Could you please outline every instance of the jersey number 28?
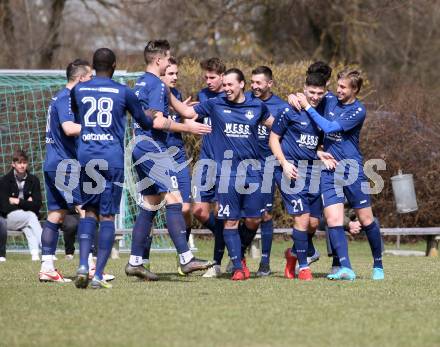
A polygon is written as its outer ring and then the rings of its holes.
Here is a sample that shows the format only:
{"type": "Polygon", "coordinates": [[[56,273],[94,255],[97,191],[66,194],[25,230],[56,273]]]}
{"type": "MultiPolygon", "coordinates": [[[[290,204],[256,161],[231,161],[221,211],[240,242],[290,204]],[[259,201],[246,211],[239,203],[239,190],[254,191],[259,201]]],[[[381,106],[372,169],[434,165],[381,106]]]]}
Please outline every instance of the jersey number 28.
{"type": "Polygon", "coordinates": [[[88,96],[82,98],[82,104],[91,103],[89,108],[84,116],[85,127],[96,127],[97,125],[101,127],[110,127],[112,123],[112,119],[113,101],[111,98],[106,97],[102,97],[97,100],[93,97],[88,96]],[[90,119],[97,109],[98,111],[96,121],[93,121],[90,119]]]}

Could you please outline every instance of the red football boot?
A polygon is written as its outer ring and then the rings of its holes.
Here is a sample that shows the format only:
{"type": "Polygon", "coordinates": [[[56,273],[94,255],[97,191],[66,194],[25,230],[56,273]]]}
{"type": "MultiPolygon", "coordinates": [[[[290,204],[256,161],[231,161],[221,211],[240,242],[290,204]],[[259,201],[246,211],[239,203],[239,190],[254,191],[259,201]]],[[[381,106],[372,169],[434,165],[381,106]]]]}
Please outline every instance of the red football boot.
{"type": "Polygon", "coordinates": [[[312,273],[310,269],[311,268],[304,268],[299,270],[298,279],[304,281],[311,281],[313,278],[312,273]]]}
{"type": "Polygon", "coordinates": [[[239,270],[235,270],[231,278],[231,280],[235,281],[239,281],[246,280],[245,274],[243,270],[237,269],[239,270]]]}
{"type": "Polygon", "coordinates": [[[295,267],[297,260],[297,259],[291,252],[291,248],[287,248],[285,251],[286,264],[285,267],[284,273],[284,277],[290,279],[294,279],[295,277],[295,267]]]}

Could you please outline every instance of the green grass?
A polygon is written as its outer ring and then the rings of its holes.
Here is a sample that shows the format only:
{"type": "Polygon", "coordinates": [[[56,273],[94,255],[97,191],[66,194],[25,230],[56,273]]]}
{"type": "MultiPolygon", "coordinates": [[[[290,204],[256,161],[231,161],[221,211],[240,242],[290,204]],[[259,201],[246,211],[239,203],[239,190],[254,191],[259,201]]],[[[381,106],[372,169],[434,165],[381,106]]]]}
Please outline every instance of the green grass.
{"type": "MultiPolygon", "coordinates": [[[[359,277],[354,283],[331,282],[323,278],[329,267],[329,259],[324,256],[313,267],[315,281],[308,283],[287,280],[282,277],[284,263],[281,255],[287,244],[278,240],[274,245],[272,260],[273,277],[262,279],[251,278],[247,281],[238,283],[230,281],[227,277],[219,279],[202,279],[200,274],[182,278],[175,275],[175,256],[171,254],[153,254],[153,269],[161,275],[161,281],[155,283],[141,282],[123,275],[123,268],[127,260],[127,254],[119,260],[109,260],[107,271],[117,276],[112,290],[78,290],[71,284],[62,285],[38,283],[39,264],[32,263],[29,256],[10,254],[6,263],[0,263],[0,346],[87,346],[92,345],[115,346],[358,346],[440,346],[440,258],[410,257],[385,257],[386,280],[382,282],[370,281],[371,258],[367,242],[351,242],[350,247],[353,265],[359,277]]],[[[68,262],[63,259],[56,263],[66,276],[74,274],[77,261],[68,262]]],[[[209,257],[211,253],[211,242],[198,241],[199,256],[209,257]]],[[[256,260],[248,260],[252,272],[258,265],[256,260]]],[[[318,240],[317,245],[321,252],[325,250],[325,243],[318,240]]],[[[420,243],[410,247],[424,250],[424,244],[420,243]]]]}

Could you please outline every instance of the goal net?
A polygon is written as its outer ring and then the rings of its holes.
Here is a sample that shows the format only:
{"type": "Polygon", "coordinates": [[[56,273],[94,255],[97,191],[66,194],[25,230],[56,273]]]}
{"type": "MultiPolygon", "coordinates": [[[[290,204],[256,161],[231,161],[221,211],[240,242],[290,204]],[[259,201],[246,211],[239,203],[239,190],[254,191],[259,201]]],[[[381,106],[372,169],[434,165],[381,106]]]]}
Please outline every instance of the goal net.
{"type": "MultiPolygon", "coordinates": [[[[11,169],[12,153],[18,148],[22,148],[28,153],[30,171],[40,179],[43,197],[43,207],[41,211],[41,217],[46,218],[47,208],[45,198],[44,183],[42,167],[45,155],[45,135],[47,110],[52,96],[65,86],[66,82],[65,71],[61,70],[0,70],[0,176],[5,174],[11,169]]],[[[125,181],[120,215],[116,216],[116,228],[122,230],[128,230],[120,244],[121,250],[128,249],[131,245],[131,232],[138,210],[135,191],[136,176],[131,164],[131,158],[126,158],[125,181]]],[[[152,250],[169,251],[174,250],[168,237],[158,233],[153,238],[152,250]]],[[[113,79],[121,83],[132,85],[140,73],[128,73],[124,71],[116,71],[113,79]]],[[[8,248],[23,249],[27,246],[23,236],[20,240],[8,238],[8,248]]],[[[165,220],[163,211],[159,211],[156,217],[154,229],[165,229],[165,220]]],[[[125,142],[128,144],[132,137],[131,120],[128,116],[125,142]]],[[[58,246],[62,246],[62,237],[58,246]]]]}

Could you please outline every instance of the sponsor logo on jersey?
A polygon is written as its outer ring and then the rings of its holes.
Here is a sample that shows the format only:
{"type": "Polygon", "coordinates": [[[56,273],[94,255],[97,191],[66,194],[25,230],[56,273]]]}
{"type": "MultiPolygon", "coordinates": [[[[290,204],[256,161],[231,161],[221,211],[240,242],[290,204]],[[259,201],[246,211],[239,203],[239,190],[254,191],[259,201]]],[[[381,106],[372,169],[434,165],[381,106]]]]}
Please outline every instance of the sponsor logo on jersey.
{"type": "Polygon", "coordinates": [[[258,125],[258,135],[260,139],[263,138],[263,139],[267,137],[268,135],[269,137],[269,133],[267,127],[263,125],[258,125]]]}
{"type": "Polygon", "coordinates": [[[306,134],[301,134],[299,139],[296,141],[299,145],[301,147],[306,147],[310,149],[314,149],[317,147],[318,143],[319,137],[317,136],[306,134]]]}
{"type": "Polygon", "coordinates": [[[45,140],[46,144],[55,144],[55,143],[54,139],[50,137],[46,137],[45,140]]]}
{"type": "Polygon", "coordinates": [[[246,124],[230,123],[225,123],[225,128],[224,133],[229,137],[242,137],[246,138],[251,134],[250,129],[250,125],[246,124]]]}
{"type": "Polygon", "coordinates": [[[325,135],[326,138],[332,141],[339,142],[343,141],[342,140],[342,133],[340,132],[333,132],[335,133],[330,133],[325,135]]]}
{"type": "Polygon", "coordinates": [[[119,94],[119,89],[114,88],[102,87],[97,88],[87,87],[82,87],[78,90],[83,91],[94,91],[101,92],[112,93],[119,94]]]}
{"type": "Polygon", "coordinates": [[[110,134],[96,134],[91,133],[87,134],[83,134],[82,136],[82,140],[85,141],[113,141],[114,139],[112,135],[110,134]]]}
{"type": "Polygon", "coordinates": [[[211,126],[212,125],[211,118],[209,117],[204,117],[203,120],[203,124],[211,126]]]}
{"type": "Polygon", "coordinates": [[[250,120],[255,116],[252,110],[248,110],[245,115],[246,118],[250,120]]]}

